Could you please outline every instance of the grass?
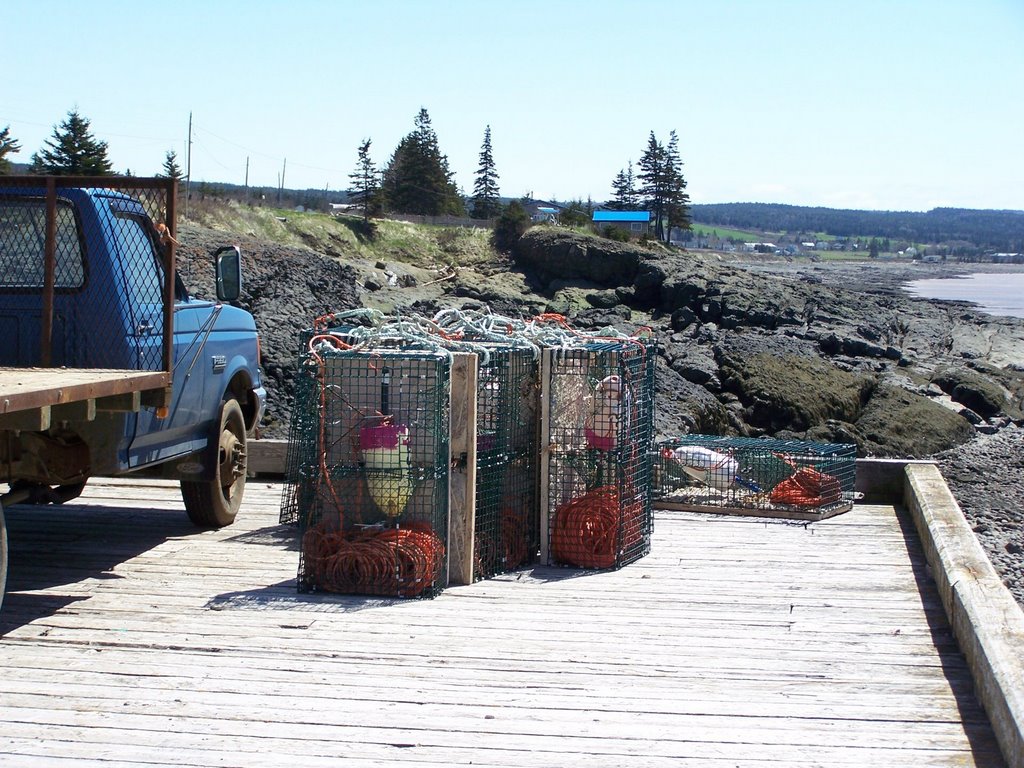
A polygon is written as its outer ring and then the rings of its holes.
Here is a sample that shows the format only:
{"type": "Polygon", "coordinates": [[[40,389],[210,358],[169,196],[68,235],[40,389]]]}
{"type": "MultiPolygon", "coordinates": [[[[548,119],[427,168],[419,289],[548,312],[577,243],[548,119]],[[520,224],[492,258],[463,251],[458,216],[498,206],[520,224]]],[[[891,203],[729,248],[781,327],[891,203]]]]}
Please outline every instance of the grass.
{"type": "Polygon", "coordinates": [[[304,212],[268,207],[252,206],[234,201],[213,200],[209,198],[191,207],[189,218],[199,224],[216,230],[248,235],[284,245],[309,248],[328,255],[379,261],[396,261],[420,267],[432,267],[437,265],[468,266],[492,259],[496,256],[490,244],[490,230],[453,227],[441,227],[381,219],[372,220],[377,232],[371,237],[361,218],[308,211],[304,212]]]}
{"type": "Polygon", "coordinates": [[[696,235],[705,236],[709,236],[714,235],[723,239],[732,239],[744,242],[761,242],[765,236],[761,233],[733,229],[712,225],[693,223],[692,230],[696,235]]]}

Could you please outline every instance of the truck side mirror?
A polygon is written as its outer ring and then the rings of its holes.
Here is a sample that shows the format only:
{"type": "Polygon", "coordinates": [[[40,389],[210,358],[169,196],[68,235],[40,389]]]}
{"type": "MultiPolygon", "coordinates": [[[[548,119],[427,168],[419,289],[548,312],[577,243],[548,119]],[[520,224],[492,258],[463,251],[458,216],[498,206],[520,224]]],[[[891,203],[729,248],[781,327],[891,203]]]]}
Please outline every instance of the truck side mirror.
{"type": "Polygon", "coordinates": [[[215,251],[216,293],[218,301],[231,303],[238,300],[242,289],[241,260],[240,249],[236,246],[225,246],[215,251]]]}

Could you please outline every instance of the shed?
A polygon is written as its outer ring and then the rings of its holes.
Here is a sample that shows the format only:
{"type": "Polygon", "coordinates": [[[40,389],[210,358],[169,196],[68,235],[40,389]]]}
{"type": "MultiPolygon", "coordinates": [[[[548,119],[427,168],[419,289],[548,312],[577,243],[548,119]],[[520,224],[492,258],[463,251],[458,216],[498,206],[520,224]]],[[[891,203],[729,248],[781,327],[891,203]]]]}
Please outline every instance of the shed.
{"type": "Polygon", "coordinates": [[[622,211],[601,210],[593,212],[592,222],[599,227],[608,225],[618,227],[626,230],[633,234],[642,235],[649,231],[651,216],[650,211],[622,211]]]}

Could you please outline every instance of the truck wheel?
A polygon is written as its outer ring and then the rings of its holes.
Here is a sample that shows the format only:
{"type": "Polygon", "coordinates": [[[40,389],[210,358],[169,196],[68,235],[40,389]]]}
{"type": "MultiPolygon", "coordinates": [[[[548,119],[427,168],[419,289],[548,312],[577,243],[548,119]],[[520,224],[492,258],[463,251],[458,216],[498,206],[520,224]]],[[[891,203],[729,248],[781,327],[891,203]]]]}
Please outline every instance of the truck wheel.
{"type": "Polygon", "coordinates": [[[182,495],[188,516],[193,523],[203,528],[218,528],[231,524],[237,515],[243,495],[247,471],[246,430],[243,413],[236,399],[225,400],[221,410],[218,453],[214,479],[207,481],[181,481],[182,495]]]}
{"type": "Polygon", "coordinates": [[[5,519],[2,504],[0,504],[0,607],[2,607],[5,592],[6,584],[8,561],[8,554],[7,535],[5,519]]]}

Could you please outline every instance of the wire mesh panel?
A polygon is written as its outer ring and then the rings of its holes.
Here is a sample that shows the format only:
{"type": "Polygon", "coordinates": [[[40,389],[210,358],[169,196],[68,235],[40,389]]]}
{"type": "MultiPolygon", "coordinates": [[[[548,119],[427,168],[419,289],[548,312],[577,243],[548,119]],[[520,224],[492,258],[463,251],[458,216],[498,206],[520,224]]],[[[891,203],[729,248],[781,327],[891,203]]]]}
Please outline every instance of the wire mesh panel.
{"type": "Polygon", "coordinates": [[[728,512],[814,519],[845,512],[852,507],[855,491],[856,449],[854,445],[758,438],[688,435],[660,443],[655,449],[655,506],[707,511],[728,512]]]}
{"type": "Polygon", "coordinates": [[[347,351],[323,343],[306,355],[297,382],[292,433],[289,445],[289,481],[281,518],[294,517],[299,523],[302,540],[298,578],[298,590],[404,597],[433,597],[447,585],[447,555],[449,436],[448,413],[449,359],[445,354],[408,350],[347,351]]]}
{"type": "Polygon", "coordinates": [[[474,578],[479,579],[510,571],[535,561],[539,550],[539,521],[537,491],[538,449],[538,407],[539,363],[531,349],[491,346],[478,371],[477,404],[477,448],[475,524],[474,531],[474,578]]]}
{"type": "Polygon", "coordinates": [[[6,295],[0,319],[0,364],[171,371],[171,314],[173,310],[174,222],[174,181],[152,178],[0,177],[0,292],[6,295]]]}
{"type": "Polygon", "coordinates": [[[551,563],[601,569],[623,566],[648,554],[652,527],[651,506],[651,457],[649,447],[653,438],[654,348],[646,343],[637,341],[589,342],[577,348],[545,349],[546,418],[542,430],[542,444],[549,447],[543,491],[546,495],[548,559],[551,563]]]}

